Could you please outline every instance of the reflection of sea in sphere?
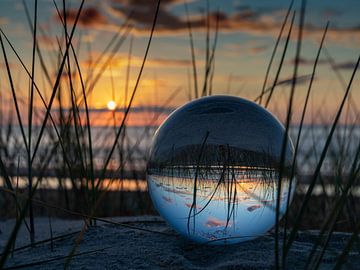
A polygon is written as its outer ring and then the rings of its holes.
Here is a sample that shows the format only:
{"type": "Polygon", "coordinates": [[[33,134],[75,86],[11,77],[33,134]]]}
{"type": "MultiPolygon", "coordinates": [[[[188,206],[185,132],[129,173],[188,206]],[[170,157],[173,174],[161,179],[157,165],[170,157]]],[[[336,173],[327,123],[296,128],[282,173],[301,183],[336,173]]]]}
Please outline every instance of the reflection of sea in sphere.
{"type": "Polygon", "coordinates": [[[294,188],[289,192],[289,177],[293,154],[293,147],[289,137],[287,141],[284,165],[280,166],[283,140],[285,133],[284,128],[277,119],[259,105],[240,98],[227,96],[213,96],[195,100],[178,109],[168,117],[158,130],[154,138],[147,170],[148,188],[155,207],[168,223],[183,235],[197,242],[216,244],[230,244],[248,240],[262,235],[274,226],[279,178],[279,169],[283,168],[282,172],[280,200],[280,216],[285,213],[288,198],[292,199],[294,188]]]}

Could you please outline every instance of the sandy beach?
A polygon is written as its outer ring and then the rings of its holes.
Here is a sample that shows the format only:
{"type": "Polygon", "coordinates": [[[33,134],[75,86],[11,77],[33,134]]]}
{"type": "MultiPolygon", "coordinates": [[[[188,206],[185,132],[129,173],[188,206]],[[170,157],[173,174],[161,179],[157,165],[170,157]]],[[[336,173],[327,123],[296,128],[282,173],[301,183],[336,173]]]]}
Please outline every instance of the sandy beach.
{"type": "MultiPolygon", "coordinates": [[[[113,224],[101,222],[85,230],[82,240],[76,249],[69,265],[69,269],[272,269],[274,265],[274,238],[271,233],[255,240],[228,246],[213,246],[197,245],[184,239],[174,231],[158,216],[142,216],[138,217],[117,218],[109,219],[113,224]]],[[[25,225],[21,228],[16,243],[15,251],[8,259],[5,269],[58,269],[63,268],[72,249],[73,249],[83,227],[83,220],[51,219],[53,241],[50,241],[49,218],[35,218],[37,232],[36,239],[38,243],[34,248],[28,247],[29,241],[25,225]]],[[[288,269],[303,269],[308,255],[315,240],[316,231],[300,233],[292,247],[287,263],[288,269]]],[[[331,239],[329,246],[324,255],[320,269],[329,269],[334,267],[337,257],[351,235],[344,233],[335,233],[331,239]]],[[[2,249],[11,231],[14,219],[0,221],[0,248],[2,249]]],[[[359,250],[355,248],[350,253],[344,269],[357,269],[360,262],[359,250]]]]}

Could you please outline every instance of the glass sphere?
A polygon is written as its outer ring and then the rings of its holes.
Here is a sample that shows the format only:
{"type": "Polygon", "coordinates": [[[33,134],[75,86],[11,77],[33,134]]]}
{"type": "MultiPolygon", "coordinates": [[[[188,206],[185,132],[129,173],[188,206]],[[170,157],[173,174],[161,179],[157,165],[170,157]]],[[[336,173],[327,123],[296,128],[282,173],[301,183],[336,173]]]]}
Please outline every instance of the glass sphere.
{"type": "MultiPolygon", "coordinates": [[[[270,113],[259,105],[241,98],[229,96],[211,96],[192,101],[173,112],[158,129],[154,137],[147,169],[148,189],[155,207],[164,219],[177,231],[184,236],[196,242],[214,244],[231,244],[253,239],[264,234],[275,225],[276,205],[279,186],[280,162],[285,131],[280,122],[270,113]]],[[[281,216],[286,212],[287,201],[292,199],[295,184],[289,185],[290,169],[293,158],[293,145],[288,137],[285,153],[285,160],[282,171],[279,212],[281,216]]]]}

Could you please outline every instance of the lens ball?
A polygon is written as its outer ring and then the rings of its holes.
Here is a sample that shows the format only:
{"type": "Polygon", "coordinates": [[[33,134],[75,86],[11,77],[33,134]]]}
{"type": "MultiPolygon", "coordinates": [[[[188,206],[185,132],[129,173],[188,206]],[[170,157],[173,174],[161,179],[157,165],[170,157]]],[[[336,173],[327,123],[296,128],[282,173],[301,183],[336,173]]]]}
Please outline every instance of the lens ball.
{"type": "Polygon", "coordinates": [[[211,244],[232,244],[253,239],[264,234],[274,226],[277,208],[280,217],[284,214],[293,197],[295,182],[290,180],[293,157],[293,146],[282,125],[272,114],[257,104],[241,98],[229,96],[211,96],[192,101],[173,112],[158,129],[154,137],[147,169],[148,189],[155,207],[162,217],[180,234],[196,242],[211,244]],[[286,142],[284,152],[282,146],[286,142]]]}

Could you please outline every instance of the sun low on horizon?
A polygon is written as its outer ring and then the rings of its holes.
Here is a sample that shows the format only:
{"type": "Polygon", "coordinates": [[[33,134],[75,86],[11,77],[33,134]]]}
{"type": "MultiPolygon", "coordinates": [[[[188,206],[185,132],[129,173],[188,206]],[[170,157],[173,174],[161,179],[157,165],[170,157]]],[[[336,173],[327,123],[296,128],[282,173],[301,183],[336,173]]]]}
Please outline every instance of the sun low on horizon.
{"type": "Polygon", "coordinates": [[[113,100],[109,100],[107,103],[107,109],[111,111],[115,111],[117,107],[117,105],[115,101],[113,100]]]}

